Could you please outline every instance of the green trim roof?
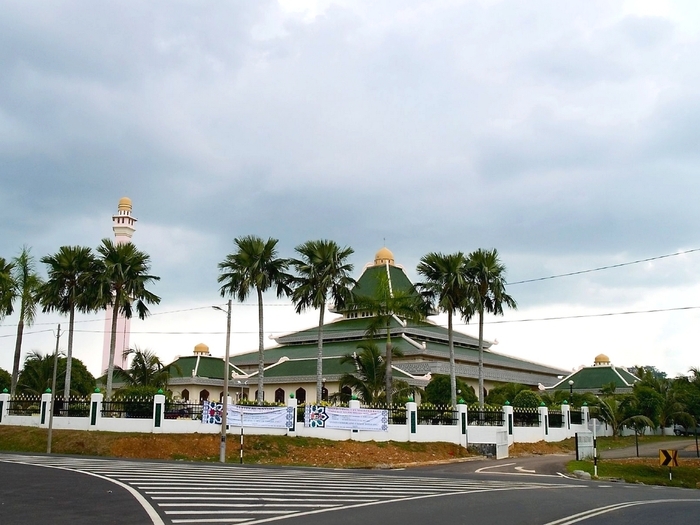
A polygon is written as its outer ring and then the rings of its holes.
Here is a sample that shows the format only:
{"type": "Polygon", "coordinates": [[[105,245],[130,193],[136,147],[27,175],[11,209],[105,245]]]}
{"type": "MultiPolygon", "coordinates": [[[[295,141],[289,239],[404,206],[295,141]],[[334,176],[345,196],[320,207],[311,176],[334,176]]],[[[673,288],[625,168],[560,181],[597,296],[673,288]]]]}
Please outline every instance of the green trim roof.
{"type": "Polygon", "coordinates": [[[604,365],[602,366],[585,367],[566,377],[550,388],[553,390],[569,390],[569,380],[574,380],[573,390],[593,390],[598,391],[603,387],[611,383],[615,384],[616,388],[631,388],[639,379],[623,368],[604,365]]]}

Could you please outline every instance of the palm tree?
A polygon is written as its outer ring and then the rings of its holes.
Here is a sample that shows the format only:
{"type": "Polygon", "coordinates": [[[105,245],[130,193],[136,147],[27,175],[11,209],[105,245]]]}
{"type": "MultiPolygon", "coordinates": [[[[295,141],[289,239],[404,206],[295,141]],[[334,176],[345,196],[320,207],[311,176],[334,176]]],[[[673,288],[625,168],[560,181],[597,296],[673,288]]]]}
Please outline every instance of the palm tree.
{"type": "Polygon", "coordinates": [[[252,235],[234,239],[237,250],[226,256],[225,260],[218,265],[220,272],[217,282],[221,283],[220,292],[222,297],[228,295],[242,302],[246,300],[251,290],[255,290],[257,296],[259,331],[259,361],[257,402],[261,405],[263,401],[264,369],[263,316],[263,293],[271,288],[275,289],[277,297],[291,295],[292,291],[289,285],[292,279],[291,275],[286,272],[289,262],[285,259],[278,257],[276,247],[278,240],[270,238],[266,241],[259,237],[252,235]]]}
{"type": "MultiPolygon", "coordinates": [[[[353,363],[357,372],[343,374],[340,379],[339,386],[340,390],[346,387],[350,387],[364,404],[369,405],[378,403],[386,398],[387,391],[384,382],[386,375],[387,362],[382,357],[377,345],[371,341],[362,341],[357,347],[359,351],[352,354],[347,354],[340,359],[340,364],[353,363]]],[[[392,351],[397,358],[400,354],[395,347],[392,351]]],[[[393,389],[393,383],[389,389],[393,389]]]]}
{"type": "Polygon", "coordinates": [[[72,355],[75,314],[76,310],[85,312],[96,309],[94,297],[97,291],[97,265],[95,257],[89,247],[74,246],[62,246],[56,254],[42,257],[41,262],[48,266],[48,278],[39,291],[39,298],[43,308],[43,312],[58,311],[69,316],[69,324],[64,393],[64,399],[68,399],[71,391],[72,355]]]}
{"type": "MultiPolygon", "coordinates": [[[[170,375],[170,368],[165,366],[158,356],[153,351],[146,349],[143,350],[136,347],[124,351],[123,356],[126,358],[133,355],[133,358],[128,369],[116,368],[120,376],[128,386],[150,386],[166,390],[170,375]]],[[[177,365],[173,365],[177,371],[181,373],[177,365]]]]}
{"type": "Polygon", "coordinates": [[[448,342],[450,357],[450,381],[451,403],[454,408],[457,403],[457,392],[455,366],[455,356],[453,340],[453,314],[459,312],[468,321],[471,314],[467,301],[471,284],[467,270],[466,260],[462,252],[447,255],[433,252],[422,257],[417,269],[418,273],[424,277],[425,281],[417,285],[418,288],[432,305],[436,305],[438,309],[448,313],[448,342]]]}
{"type": "Polygon", "coordinates": [[[13,314],[13,303],[15,296],[15,292],[12,275],[13,263],[7,262],[4,258],[0,257],[0,320],[4,319],[5,316],[13,314]]]}
{"type": "Polygon", "coordinates": [[[98,299],[105,309],[112,307],[110,350],[106,388],[108,397],[112,396],[112,388],[117,330],[117,322],[119,314],[123,315],[127,320],[131,318],[135,309],[139,319],[145,319],[150,313],[146,304],[160,304],[160,297],[146,289],[147,285],[161,278],[150,274],[150,256],[139,250],[131,243],[116,244],[109,239],[103,239],[102,244],[96,249],[100,256],[100,293],[98,299]]]}
{"type": "Polygon", "coordinates": [[[654,427],[654,423],[647,417],[643,415],[626,415],[629,413],[633,400],[631,396],[609,396],[600,399],[596,406],[596,416],[609,425],[613,432],[613,438],[617,437],[624,426],[635,426],[640,425],[654,427]]]}
{"type": "Polygon", "coordinates": [[[415,289],[405,290],[394,290],[391,285],[388,274],[380,271],[377,278],[377,286],[373,296],[353,296],[351,305],[353,309],[366,312],[370,314],[366,335],[372,339],[384,330],[386,335],[385,368],[385,381],[386,403],[391,406],[393,389],[392,359],[395,353],[391,338],[391,326],[392,320],[401,319],[417,322],[425,318],[428,308],[427,304],[415,289]]]}
{"type": "Polygon", "coordinates": [[[17,257],[13,258],[12,278],[15,298],[20,297],[20,310],[17,328],[11,387],[11,396],[15,395],[19,373],[19,368],[24,327],[32,325],[36,316],[36,309],[38,302],[38,291],[43,282],[36,272],[34,258],[30,253],[30,249],[25,246],[17,257]]]}
{"type": "Polygon", "coordinates": [[[506,268],[500,260],[496,249],[488,250],[479,249],[469,254],[467,265],[472,284],[471,289],[471,299],[473,311],[479,314],[479,331],[478,394],[480,408],[484,403],[483,352],[483,335],[484,313],[491,313],[497,315],[503,315],[503,305],[515,309],[517,305],[515,300],[507,294],[505,288],[506,284],[505,277],[506,268]]]}
{"type": "MultiPolygon", "coordinates": [[[[54,368],[55,354],[49,354],[43,355],[37,351],[30,351],[26,356],[23,369],[20,374],[17,387],[22,394],[38,396],[44,393],[47,388],[51,388],[54,368]]],[[[59,384],[65,371],[59,366],[57,372],[57,385],[59,384]]],[[[61,355],[59,352],[59,360],[61,355]]]]}
{"type": "Polygon", "coordinates": [[[295,304],[297,313],[301,313],[307,308],[314,308],[319,310],[317,368],[317,404],[322,400],[323,374],[323,331],[325,310],[328,301],[332,301],[336,308],[343,308],[351,295],[350,288],[357,282],[348,275],[353,271],[353,265],[348,263],[347,259],[355,252],[349,247],[341,248],[334,241],[328,240],[308,241],[294,249],[301,257],[289,261],[298,275],[293,280],[292,300],[295,304]]]}

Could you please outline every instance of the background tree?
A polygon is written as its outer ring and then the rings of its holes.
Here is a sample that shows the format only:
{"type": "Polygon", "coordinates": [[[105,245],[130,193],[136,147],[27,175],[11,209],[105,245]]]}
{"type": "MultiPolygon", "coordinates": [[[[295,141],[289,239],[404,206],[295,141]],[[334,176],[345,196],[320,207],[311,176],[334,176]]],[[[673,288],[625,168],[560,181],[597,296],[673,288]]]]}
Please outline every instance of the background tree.
{"type": "MultiPolygon", "coordinates": [[[[143,350],[136,347],[132,349],[126,350],[123,354],[124,358],[132,357],[129,368],[125,369],[119,367],[115,367],[115,371],[120,379],[128,386],[132,387],[134,386],[155,387],[156,391],[159,389],[166,391],[170,377],[170,368],[165,366],[160,359],[153,351],[146,349],[143,350]]],[[[173,365],[177,371],[181,373],[177,365],[173,365]]]]}
{"type": "Polygon", "coordinates": [[[593,416],[607,423],[610,427],[613,433],[614,438],[620,435],[621,430],[624,426],[643,425],[653,427],[654,423],[646,416],[639,414],[635,414],[632,409],[633,397],[627,395],[609,396],[601,398],[593,408],[593,416]]]}
{"type": "Polygon", "coordinates": [[[100,288],[97,302],[105,308],[112,308],[110,347],[106,389],[108,399],[112,394],[112,389],[117,330],[117,321],[120,313],[127,319],[132,318],[135,309],[139,319],[145,319],[150,313],[146,304],[160,304],[160,298],[145,287],[161,278],[150,274],[150,256],[136,248],[133,243],[116,244],[109,239],[103,239],[102,244],[96,249],[100,257],[98,270],[100,277],[100,288]]]}
{"type": "MultiPolygon", "coordinates": [[[[425,398],[426,402],[438,405],[447,405],[451,404],[451,376],[442,374],[434,374],[425,389],[425,398]]],[[[459,378],[456,378],[456,387],[458,391],[458,397],[457,402],[461,398],[468,404],[474,403],[478,400],[473,387],[467,384],[459,378]]]]}
{"type": "Polygon", "coordinates": [[[512,404],[518,393],[523,390],[528,390],[527,386],[517,383],[502,383],[491,388],[485,399],[485,402],[493,406],[503,406],[507,401],[512,404]]]}
{"type": "Polygon", "coordinates": [[[39,290],[39,299],[44,312],[56,311],[69,316],[68,342],[66,356],[66,364],[64,394],[64,400],[70,396],[72,369],[72,356],[75,314],[76,310],[85,312],[96,309],[96,302],[98,270],[97,262],[90,248],[78,246],[62,246],[56,254],[42,257],[41,262],[45,264],[47,268],[48,277],[39,290]]]}
{"type": "Polygon", "coordinates": [[[270,238],[266,241],[256,236],[250,235],[234,239],[236,251],[226,256],[225,260],[218,265],[220,273],[217,281],[221,284],[220,291],[222,297],[229,296],[236,298],[240,302],[244,302],[251,291],[255,290],[257,296],[259,335],[258,339],[259,347],[258,387],[257,398],[258,404],[263,405],[264,367],[263,293],[271,288],[275,289],[277,297],[291,295],[292,291],[290,285],[292,277],[287,271],[289,263],[286,259],[278,257],[276,246],[279,240],[270,238]]]}
{"type": "Polygon", "coordinates": [[[351,294],[351,287],[357,282],[349,276],[353,269],[353,265],[347,262],[349,257],[355,252],[350,248],[346,247],[342,248],[333,241],[329,240],[316,240],[307,242],[294,248],[300,257],[289,261],[294,268],[297,274],[293,281],[293,288],[292,299],[295,305],[297,314],[308,308],[314,308],[319,310],[316,394],[316,399],[319,404],[322,398],[323,378],[323,339],[324,317],[327,302],[331,301],[338,308],[344,307],[351,294]]]}
{"type": "MultiPolygon", "coordinates": [[[[351,388],[359,400],[368,405],[386,402],[386,386],[385,381],[387,364],[375,343],[371,341],[363,341],[357,347],[359,351],[344,356],[340,359],[340,364],[353,363],[356,369],[356,373],[346,373],[341,376],[339,384],[340,390],[346,387],[351,388]]],[[[395,356],[401,356],[395,347],[393,351],[395,356]]],[[[393,385],[389,387],[393,389],[393,385]]]]}
{"type": "Polygon", "coordinates": [[[467,322],[473,313],[467,300],[469,296],[471,283],[467,269],[466,260],[462,252],[447,255],[433,252],[422,257],[416,271],[425,279],[417,287],[430,304],[436,306],[438,310],[446,312],[448,317],[448,343],[450,359],[450,404],[454,407],[457,403],[457,384],[455,368],[455,355],[453,337],[453,314],[459,312],[467,322]]]}
{"type": "Polygon", "coordinates": [[[539,395],[535,392],[531,390],[527,389],[523,389],[516,395],[514,399],[512,404],[514,407],[527,408],[535,408],[539,407],[542,401],[539,395]]]}
{"type": "Polygon", "coordinates": [[[11,315],[13,311],[13,303],[15,296],[15,290],[12,272],[13,267],[13,263],[7,262],[4,258],[0,257],[0,321],[4,319],[6,315],[11,315]]]}
{"type": "Polygon", "coordinates": [[[488,250],[479,249],[469,254],[467,266],[472,283],[471,292],[472,309],[479,315],[479,352],[478,375],[479,379],[478,394],[480,407],[484,402],[483,351],[483,335],[484,313],[490,313],[496,315],[503,315],[503,307],[506,306],[513,309],[517,308],[516,302],[505,290],[506,283],[505,278],[506,268],[500,260],[496,249],[488,250]]]}
{"type": "Polygon", "coordinates": [[[38,301],[38,291],[42,282],[36,271],[34,258],[30,253],[30,249],[25,246],[20,253],[12,262],[12,278],[15,298],[19,298],[20,303],[19,316],[17,327],[11,386],[11,396],[15,395],[19,373],[23,333],[25,325],[29,328],[35,320],[38,301]]]}
{"type": "Polygon", "coordinates": [[[352,307],[358,311],[366,312],[370,314],[366,331],[367,337],[374,338],[383,332],[386,338],[384,359],[385,363],[385,382],[384,389],[387,394],[386,399],[387,404],[392,404],[393,384],[392,359],[396,352],[391,340],[391,326],[392,320],[399,319],[414,322],[424,319],[427,313],[428,305],[414,288],[407,290],[393,290],[386,272],[379,272],[377,279],[377,284],[373,296],[352,296],[352,307]]]}
{"type": "MultiPolygon", "coordinates": [[[[27,395],[40,395],[45,392],[47,388],[51,388],[55,353],[44,355],[37,351],[32,351],[26,357],[23,368],[19,376],[17,389],[19,393],[27,395]]],[[[86,397],[94,391],[96,380],[87,369],[82,361],[78,359],[73,359],[74,376],[73,387],[71,394],[75,396],[86,397]]],[[[63,390],[65,383],[66,359],[60,352],[57,367],[57,374],[56,391],[63,390]]]]}
{"type": "Polygon", "coordinates": [[[1,368],[0,369],[0,392],[6,389],[9,391],[11,384],[11,374],[7,371],[1,368]]]}

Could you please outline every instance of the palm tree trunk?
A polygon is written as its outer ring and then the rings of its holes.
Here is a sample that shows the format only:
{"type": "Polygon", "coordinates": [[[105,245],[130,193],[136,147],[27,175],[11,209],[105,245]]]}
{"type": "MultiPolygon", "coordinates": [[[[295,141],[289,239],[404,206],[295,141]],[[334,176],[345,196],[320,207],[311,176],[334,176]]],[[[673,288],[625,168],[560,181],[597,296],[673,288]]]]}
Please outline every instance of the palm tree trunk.
{"type": "Polygon", "coordinates": [[[453,340],[453,328],[452,311],[451,308],[448,312],[448,342],[450,358],[450,379],[451,403],[452,407],[456,407],[457,402],[456,395],[456,385],[455,354],[453,340]]]}
{"type": "Polygon", "coordinates": [[[116,344],[117,328],[118,306],[120,297],[118,293],[114,296],[114,303],[112,311],[111,328],[110,349],[108,366],[106,390],[107,392],[107,398],[110,399],[112,395],[112,389],[114,366],[114,361],[116,344]]]}
{"type": "Polygon", "coordinates": [[[387,321],[387,330],[386,353],[386,376],[385,382],[386,400],[387,406],[392,405],[392,347],[390,331],[390,321],[387,321]]]}
{"type": "Polygon", "coordinates": [[[12,375],[11,382],[11,397],[15,397],[18,379],[20,362],[21,351],[24,323],[23,316],[23,309],[20,315],[20,319],[17,326],[17,331],[15,349],[12,375]]]}
{"type": "Polygon", "coordinates": [[[75,308],[72,304],[69,314],[69,320],[68,343],[66,357],[66,365],[64,391],[64,402],[67,403],[69,399],[70,395],[71,374],[72,368],[72,356],[73,338],[74,328],[75,308]]]}
{"type": "Polygon", "coordinates": [[[483,365],[483,322],[484,314],[483,309],[480,309],[479,314],[479,352],[478,371],[479,405],[482,409],[484,405],[484,388],[483,365]]]}
{"type": "Polygon", "coordinates": [[[323,377],[323,330],[325,307],[325,303],[320,306],[320,310],[318,336],[317,370],[317,384],[316,386],[317,394],[316,398],[317,404],[321,404],[322,399],[323,377]]]}
{"type": "Polygon", "coordinates": [[[263,404],[264,369],[264,355],[263,332],[263,300],[262,291],[258,286],[257,291],[258,300],[259,334],[259,359],[257,400],[258,406],[263,404]]]}

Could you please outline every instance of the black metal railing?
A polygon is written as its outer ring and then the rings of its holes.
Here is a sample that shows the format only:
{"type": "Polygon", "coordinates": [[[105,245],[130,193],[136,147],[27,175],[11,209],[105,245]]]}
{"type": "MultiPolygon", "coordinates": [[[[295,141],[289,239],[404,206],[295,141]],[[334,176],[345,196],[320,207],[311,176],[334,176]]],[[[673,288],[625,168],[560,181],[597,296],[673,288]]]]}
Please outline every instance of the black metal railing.
{"type": "Polygon", "coordinates": [[[388,417],[388,424],[406,424],[407,414],[405,405],[393,405],[389,406],[381,405],[371,405],[362,408],[381,410],[386,410],[388,417]]]}
{"type": "Polygon", "coordinates": [[[548,411],[549,427],[552,428],[560,428],[566,425],[565,423],[563,415],[561,411],[548,411]]]}
{"type": "Polygon", "coordinates": [[[200,420],[202,417],[203,403],[183,401],[166,401],[164,416],[165,419],[179,419],[200,420]]]}
{"type": "Polygon", "coordinates": [[[41,397],[37,396],[21,396],[8,400],[8,415],[23,416],[39,415],[41,408],[41,397]]]}
{"type": "Polygon", "coordinates": [[[443,406],[427,407],[423,405],[417,407],[417,414],[418,424],[437,425],[457,425],[459,421],[458,412],[447,406],[443,406]]]}
{"type": "Polygon", "coordinates": [[[530,427],[535,427],[540,426],[540,415],[539,410],[535,409],[519,408],[515,408],[513,412],[513,426],[530,427]]]}
{"type": "Polygon", "coordinates": [[[153,399],[144,398],[142,399],[116,399],[102,402],[102,417],[124,418],[148,419],[153,417],[153,399]]]}
{"type": "Polygon", "coordinates": [[[576,424],[578,425],[583,424],[583,412],[579,410],[571,410],[570,412],[571,424],[576,424]]]}
{"type": "Polygon", "coordinates": [[[477,426],[504,426],[504,414],[502,409],[481,409],[478,407],[467,410],[467,424],[477,426]]]}

